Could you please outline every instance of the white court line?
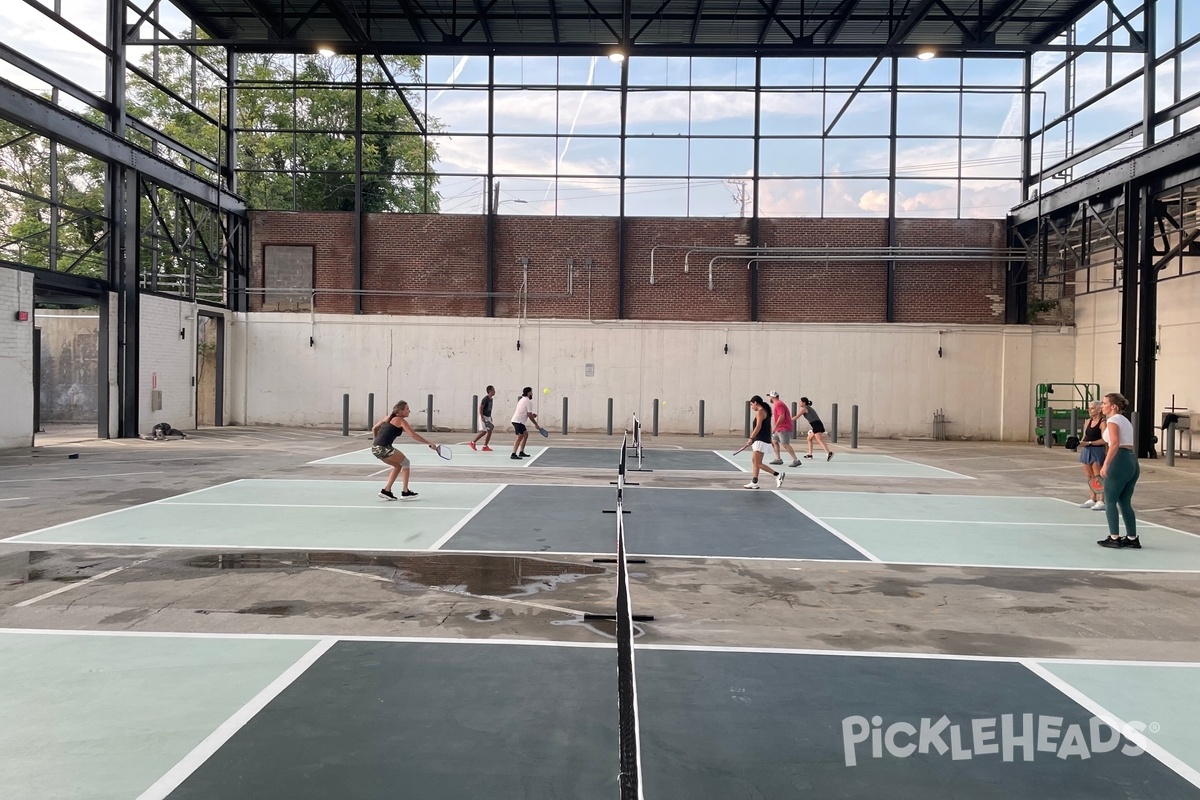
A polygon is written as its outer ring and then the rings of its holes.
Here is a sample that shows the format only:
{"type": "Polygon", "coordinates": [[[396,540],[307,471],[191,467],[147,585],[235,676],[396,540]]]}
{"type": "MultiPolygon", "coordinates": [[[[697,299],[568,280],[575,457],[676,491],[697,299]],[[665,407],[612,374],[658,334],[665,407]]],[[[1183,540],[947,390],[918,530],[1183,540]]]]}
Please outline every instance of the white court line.
{"type": "Polygon", "coordinates": [[[444,535],[426,549],[434,551],[438,550],[460,530],[473,518],[479,513],[502,491],[507,487],[507,484],[501,484],[485,498],[444,535]]]}
{"type": "Polygon", "coordinates": [[[8,479],[0,480],[0,483],[26,483],[31,482],[75,480],[142,475],[155,474],[162,474],[163,471],[147,471],[145,472],[115,473],[107,474],[99,474],[95,475],[89,474],[74,476],[47,478],[36,478],[8,479]]]}
{"type": "MultiPolygon", "coordinates": [[[[1166,530],[1194,537],[1200,536],[1200,533],[1178,529],[1173,527],[1150,521],[1142,520],[1138,520],[1139,525],[1143,525],[1152,526],[1166,530]]],[[[1047,498],[1073,506],[1078,507],[1076,503],[1058,498],[1047,498]]],[[[1134,509],[1135,513],[1141,509],[1134,509]]]]}
{"type": "Polygon", "coordinates": [[[0,502],[8,502],[26,500],[32,499],[28,497],[15,497],[13,498],[0,498],[0,502]]]}
{"type": "Polygon", "coordinates": [[[130,564],[112,569],[80,581],[67,584],[59,588],[15,604],[15,608],[26,607],[43,600],[91,583],[120,572],[131,567],[144,563],[149,559],[141,559],[130,564]]]}
{"type": "Polygon", "coordinates": [[[1025,667],[1063,694],[1084,708],[1133,743],[1167,767],[1195,786],[1200,787],[1200,772],[1177,757],[1139,731],[1128,727],[1126,723],[1083,692],[1029,658],[1020,661],[1025,667]]]}
{"type": "MultiPolygon", "coordinates": [[[[824,516],[821,518],[831,520],[860,521],[928,523],[937,523],[975,525],[1035,526],[1058,527],[1107,527],[1106,523],[1083,523],[1018,522],[989,520],[954,520],[884,517],[858,517],[836,516],[824,516]]],[[[1146,523],[1150,525],[1154,523],[1146,523]]]]}
{"type": "Polygon", "coordinates": [[[304,508],[315,509],[319,508],[380,510],[402,508],[413,508],[421,510],[430,510],[463,511],[471,510],[475,506],[459,507],[443,507],[422,505],[417,501],[402,500],[399,505],[393,506],[388,503],[384,504],[376,503],[369,505],[298,504],[290,503],[255,503],[221,502],[201,503],[158,501],[154,503],[166,506],[244,507],[289,508],[304,508]]]}
{"type": "Polygon", "coordinates": [[[549,446],[543,446],[543,449],[525,462],[523,466],[527,467],[531,465],[550,449],[549,446]]]}
{"type": "Polygon", "coordinates": [[[864,556],[870,561],[880,563],[880,559],[831,526],[825,523],[822,519],[815,516],[790,497],[777,491],[776,493],[786,502],[795,508],[808,518],[827,531],[864,556]]]}
{"type": "Polygon", "coordinates": [[[310,650],[230,717],[157,781],[138,796],[138,800],[163,800],[169,795],[255,716],[297,679],[326,652],[336,643],[337,639],[329,638],[318,641],[310,650]]]}
{"type": "Polygon", "coordinates": [[[744,468],[738,463],[721,451],[713,450],[711,452],[734,466],[741,472],[748,472],[748,470],[744,468]]]}
{"type": "MultiPolygon", "coordinates": [[[[945,473],[959,479],[976,480],[978,479],[973,477],[941,468],[935,467],[906,459],[901,458],[894,456],[883,456],[904,464],[908,464],[945,473]]],[[[920,476],[924,478],[929,476],[920,476]]],[[[846,477],[853,477],[851,476],[843,476],[846,477]]]]}

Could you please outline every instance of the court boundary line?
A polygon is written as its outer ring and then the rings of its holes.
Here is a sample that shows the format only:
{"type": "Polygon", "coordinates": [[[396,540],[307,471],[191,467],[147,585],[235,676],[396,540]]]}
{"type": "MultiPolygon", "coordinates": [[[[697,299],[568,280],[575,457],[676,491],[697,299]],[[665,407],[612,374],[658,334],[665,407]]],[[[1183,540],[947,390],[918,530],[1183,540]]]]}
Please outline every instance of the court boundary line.
{"type": "Polygon", "coordinates": [[[959,479],[975,480],[979,480],[978,478],[942,468],[935,467],[911,460],[884,454],[880,454],[886,458],[890,458],[900,462],[919,466],[938,471],[944,472],[959,479]]]}
{"type": "Polygon", "coordinates": [[[135,566],[145,563],[148,559],[140,559],[132,563],[111,569],[80,581],[70,583],[32,598],[14,604],[13,608],[21,608],[30,606],[40,601],[92,583],[135,566]]]}
{"type": "Polygon", "coordinates": [[[871,562],[882,563],[880,559],[839,531],[815,516],[801,506],[790,497],[784,496],[780,490],[776,490],[776,494],[780,496],[783,500],[820,527],[827,531],[864,556],[871,562]]]}
{"type": "Polygon", "coordinates": [[[439,551],[442,545],[449,541],[456,534],[472,519],[491,503],[496,496],[507,488],[508,484],[501,484],[479,503],[476,506],[445,534],[426,548],[429,551],[439,551]]]}
{"type": "Polygon", "coordinates": [[[1054,674],[1034,660],[1027,659],[1019,662],[1036,676],[1100,720],[1186,781],[1200,788],[1200,771],[1185,762],[1146,736],[1143,732],[1129,729],[1126,722],[1081,690],[1066,680],[1054,674]]]}
{"type": "MultiPolygon", "coordinates": [[[[919,480],[946,480],[953,479],[978,481],[978,478],[923,464],[913,461],[880,454],[869,454],[883,458],[887,458],[899,463],[933,470],[947,474],[943,476],[922,476],[879,474],[835,474],[820,472],[801,473],[807,476],[822,478],[837,478],[842,479],[873,478],[919,480]]],[[[711,452],[734,466],[742,473],[751,472],[722,451],[711,450],[711,452]]],[[[802,469],[803,465],[792,469],[802,469]]],[[[694,472],[702,470],[690,470],[694,472]]]]}
{"type": "Polygon", "coordinates": [[[477,639],[466,637],[420,637],[408,636],[293,634],[185,632],[179,631],[82,630],[38,628],[0,628],[0,636],[8,634],[25,634],[43,636],[80,636],[103,637],[269,640],[311,641],[315,643],[325,640],[336,642],[389,642],[423,644],[492,645],[548,646],[587,649],[615,649],[615,642],[583,642],[518,639],[477,639]]]}
{"type": "MultiPolygon", "coordinates": [[[[329,463],[336,459],[355,454],[365,452],[369,453],[370,447],[362,448],[312,461],[305,462],[300,466],[333,466],[337,467],[346,466],[358,466],[360,467],[371,466],[371,462],[339,462],[329,463]]],[[[470,464],[468,465],[455,465],[456,468],[469,470],[514,468],[511,463],[511,459],[505,459],[501,466],[491,465],[492,466],[470,464]]],[[[549,446],[542,445],[542,451],[528,459],[521,459],[521,467],[516,468],[523,468],[526,463],[531,463],[539,457],[544,452],[549,449],[549,446]]],[[[434,462],[426,466],[435,467],[445,460],[439,460],[439,462],[434,462]]],[[[492,452],[502,452],[496,450],[494,447],[492,452]]]]}
{"type": "MultiPolygon", "coordinates": [[[[223,502],[203,503],[156,501],[156,505],[173,506],[234,507],[298,508],[313,509],[329,508],[334,509],[356,509],[377,510],[405,508],[409,509],[428,510],[470,511],[475,506],[455,507],[443,507],[425,506],[403,501],[399,505],[393,506],[387,504],[357,505],[331,505],[309,504],[273,503],[237,503],[223,502]]],[[[125,510],[130,510],[141,506],[135,506],[125,510]]]]}
{"type": "MultiPolygon", "coordinates": [[[[1158,527],[1159,528],[1195,537],[1200,537],[1200,533],[1191,532],[1158,523],[1148,520],[1138,520],[1139,525],[1144,524],[1158,527]]],[[[1050,499],[1070,505],[1077,505],[1061,498],[1054,497],[1050,499]]]]}
{"type": "Polygon", "coordinates": [[[138,795],[137,800],[164,800],[268,705],[296,681],[331,648],[337,643],[335,638],[319,638],[311,648],[223,722],[148,788],[138,795]]]}
{"type": "Polygon", "coordinates": [[[121,477],[152,474],[163,474],[164,470],[156,471],[144,471],[124,473],[85,474],[70,476],[32,478],[10,479],[0,479],[0,484],[15,483],[26,483],[56,481],[79,480],[113,477],[121,477]]]}
{"type": "MultiPolygon", "coordinates": [[[[874,517],[857,517],[831,516],[824,519],[852,521],[909,522],[926,524],[937,523],[972,525],[1001,525],[1024,526],[1071,527],[1107,527],[1105,523],[1062,523],[1040,522],[1023,522],[988,520],[956,520],[874,517]]],[[[1147,522],[1148,526],[1156,523],[1147,522]]]]}

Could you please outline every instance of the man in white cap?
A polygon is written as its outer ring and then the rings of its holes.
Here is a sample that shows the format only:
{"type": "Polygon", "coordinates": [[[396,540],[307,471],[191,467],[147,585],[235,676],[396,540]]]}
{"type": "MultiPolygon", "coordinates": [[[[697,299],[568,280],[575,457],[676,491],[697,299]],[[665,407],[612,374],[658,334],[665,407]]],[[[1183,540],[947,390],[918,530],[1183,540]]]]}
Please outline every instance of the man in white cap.
{"type": "Polygon", "coordinates": [[[793,421],[789,410],[776,391],[770,391],[767,396],[772,406],[773,421],[772,426],[772,445],[775,457],[769,464],[776,465],[783,465],[780,447],[785,448],[792,458],[791,467],[799,467],[801,463],[798,458],[791,444],[794,428],[793,421]]]}

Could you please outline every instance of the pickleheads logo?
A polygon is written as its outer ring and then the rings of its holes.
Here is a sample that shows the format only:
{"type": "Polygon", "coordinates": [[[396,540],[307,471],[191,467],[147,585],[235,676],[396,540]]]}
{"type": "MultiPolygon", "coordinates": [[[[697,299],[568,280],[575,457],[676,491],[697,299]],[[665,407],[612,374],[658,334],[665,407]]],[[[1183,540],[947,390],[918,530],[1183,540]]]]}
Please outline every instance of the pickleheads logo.
{"type": "Polygon", "coordinates": [[[1129,740],[1132,733],[1158,729],[1158,725],[1132,721],[1124,724],[1119,730],[1094,715],[1084,724],[1072,723],[1064,727],[1064,717],[1026,714],[1006,714],[996,717],[970,719],[959,725],[944,715],[937,719],[923,717],[915,723],[901,719],[885,725],[882,717],[849,716],[841,721],[846,766],[856,766],[860,757],[883,758],[885,754],[899,759],[918,754],[948,755],[953,760],[968,760],[978,756],[1000,756],[1006,763],[1016,760],[1018,751],[1023,762],[1034,761],[1038,753],[1063,759],[1078,758],[1082,760],[1120,748],[1122,755],[1135,756],[1145,752],[1129,740]]]}

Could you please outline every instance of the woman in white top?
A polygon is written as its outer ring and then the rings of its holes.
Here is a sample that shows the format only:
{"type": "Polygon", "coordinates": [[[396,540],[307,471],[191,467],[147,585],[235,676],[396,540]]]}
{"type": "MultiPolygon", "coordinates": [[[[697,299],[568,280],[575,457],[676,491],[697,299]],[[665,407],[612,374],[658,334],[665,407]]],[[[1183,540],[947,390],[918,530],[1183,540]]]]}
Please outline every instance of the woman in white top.
{"type": "Polygon", "coordinates": [[[1128,406],[1127,398],[1118,393],[1105,394],[1102,410],[1107,419],[1103,434],[1103,438],[1107,445],[1107,453],[1099,474],[1104,478],[1105,511],[1110,535],[1097,543],[1103,547],[1141,549],[1141,544],[1137,534],[1135,517],[1131,504],[1131,498],[1141,470],[1133,446],[1134,433],[1131,421],[1122,414],[1128,406]],[[1126,537],[1119,537],[1118,513],[1124,521],[1126,530],[1126,537]]]}

